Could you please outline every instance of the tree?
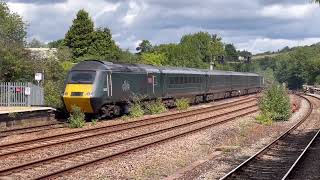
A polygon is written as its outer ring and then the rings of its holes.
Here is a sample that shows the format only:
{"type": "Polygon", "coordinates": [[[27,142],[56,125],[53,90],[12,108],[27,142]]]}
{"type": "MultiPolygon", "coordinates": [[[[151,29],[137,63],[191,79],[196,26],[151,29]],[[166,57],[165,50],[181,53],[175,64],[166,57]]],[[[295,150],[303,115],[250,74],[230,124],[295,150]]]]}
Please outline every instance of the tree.
{"type": "Polygon", "coordinates": [[[139,54],[144,53],[151,52],[153,48],[153,47],[150,41],[148,40],[143,40],[136,49],[136,50],[140,52],[138,52],[139,54]]]}
{"type": "Polygon", "coordinates": [[[90,44],[87,55],[91,56],[92,57],[96,57],[97,59],[112,60],[110,61],[118,60],[120,56],[121,51],[120,49],[115,43],[112,39],[112,37],[110,29],[106,28],[98,28],[97,30],[92,33],[91,38],[92,43],[90,44]]]}
{"type": "Polygon", "coordinates": [[[213,34],[212,36],[211,34],[211,40],[212,38],[210,47],[211,53],[212,55],[214,60],[217,61],[223,62],[224,61],[224,57],[225,53],[224,46],[222,42],[222,38],[217,36],[217,34],[213,34]]]}
{"type": "Polygon", "coordinates": [[[60,39],[58,40],[49,42],[48,45],[49,48],[59,48],[60,46],[64,46],[64,39],[60,39]]]}
{"type": "Polygon", "coordinates": [[[211,48],[211,37],[209,33],[205,32],[199,32],[194,34],[185,35],[181,38],[180,45],[185,46],[189,49],[193,49],[195,52],[196,53],[195,56],[198,55],[200,59],[204,62],[210,63],[213,59],[211,48]]]}
{"type": "Polygon", "coordinates": [[[84,9],[78,11],[76,18],[73,20],[73,24],[72,25],[68,31],[65,36],[65,45],[72,49],[73,56],[75,58],[77,58],[83,56],[88,53],[90,45],[92,42],[92,34],[94,31],[94,24],[89,15],[84,9]]]}
{"type": "Polygon", "coordinates": [[[238,60],[238,53],[236,49],[233,44],[226,44],[225,46],[225,50],[227,58],[232,61],[238,60]]]}
{"type": "Polygon", "coordinates": [[[32,41],[28,43],[28,47],[31,48],[40,48],[44,46],[40,41],[34,38],[31,40],[32,41]]]}
{"type": "Polygon", "coordinates": [[[30,65],[28,60],[29,54],[24,48],[25,38],[26,36],[25,25],[20,16],[14,13],[11,13],[8,7],[5,2],[0,2],[0,81],[11,81],[20,80],[25,81],[31,79],[30,65]]]}
{"type": "Polygon", "coordinates": [[[6,3],[4,2],[0,2],[0,42],[6,44],[4,43],[10,44],[14,43],[16,44],[23,45],[25,41],[26,33],[26,28],[24,23],[22,19],[19,15],[15,13],[11,13],[6,3]]]}
{"type": "Polygon", "coordinates": [[[158,66],[166,65],[164,64],[167,62],[167,58],[165,54],[163,53],[142,53],[141,57],[142,63],[147,64],[158,66]]]}

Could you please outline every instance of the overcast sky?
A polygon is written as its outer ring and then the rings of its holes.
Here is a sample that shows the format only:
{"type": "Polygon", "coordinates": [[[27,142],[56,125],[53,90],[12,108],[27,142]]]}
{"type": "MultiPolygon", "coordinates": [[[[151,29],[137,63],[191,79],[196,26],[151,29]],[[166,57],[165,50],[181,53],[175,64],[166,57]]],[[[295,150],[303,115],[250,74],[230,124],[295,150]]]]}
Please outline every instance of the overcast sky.
{"type": "Polygon", "coordinates": [[[286,46],[293,46],[311,44],[316,42],[320,42],[320,7],[309,0],[191,0],[6,0],[11,10],[21,15],[28,24],[28,39],[36,38],[44,42],[55,40],[63,38],[68,29],[71,25],[77,11],[83,8],[89,13],[95,23],[96,27],[109,27],[117,44],[123,49],[129,48],[132,52],[142,39],[149,39],[153,44],[170,43],[178,43],[182,35],[202,31],[206,31],[213,34],[217,34],[222,37],[224,42],[232,43],[239,49],[245,49],[255,53],[267,51],[275,51],[286,46]]]}

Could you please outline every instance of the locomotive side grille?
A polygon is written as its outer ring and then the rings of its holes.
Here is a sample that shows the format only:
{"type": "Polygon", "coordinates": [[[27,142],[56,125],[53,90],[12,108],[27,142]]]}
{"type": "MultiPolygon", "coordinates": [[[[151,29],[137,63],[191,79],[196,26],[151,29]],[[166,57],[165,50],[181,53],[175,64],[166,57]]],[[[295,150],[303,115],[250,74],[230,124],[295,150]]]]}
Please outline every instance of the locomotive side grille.
{"type": "Polygon", "coordinates": [[[71,92],[71,96],[83,96],[83,92],[71,92]]]}

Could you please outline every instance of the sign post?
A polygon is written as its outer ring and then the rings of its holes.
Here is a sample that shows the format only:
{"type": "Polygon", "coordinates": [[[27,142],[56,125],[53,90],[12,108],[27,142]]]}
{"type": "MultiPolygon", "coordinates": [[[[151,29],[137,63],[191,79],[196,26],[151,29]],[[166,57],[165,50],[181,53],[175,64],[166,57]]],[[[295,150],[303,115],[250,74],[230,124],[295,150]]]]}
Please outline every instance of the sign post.
{"type": "Polygon", "coordinates": [[[39,85],[39,84],[42,79],[42,73],[35,73],[35,79],[38,83],[38,87],[39,85]]]}

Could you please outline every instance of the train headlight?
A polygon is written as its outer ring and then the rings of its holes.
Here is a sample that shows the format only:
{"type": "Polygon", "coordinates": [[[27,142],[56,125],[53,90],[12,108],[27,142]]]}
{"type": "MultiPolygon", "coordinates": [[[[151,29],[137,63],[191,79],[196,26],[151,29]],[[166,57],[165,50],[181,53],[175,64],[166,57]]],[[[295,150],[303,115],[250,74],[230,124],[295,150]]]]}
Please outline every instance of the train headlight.
{"type": "Polygon", "coordinates": [[[88,92],[84,95],[87,96],[92,96],[94,94],[92,92],[88,92]]]}
{"type": "Polygon", "coordinates": [[[68,92],[64,92],[64,96],[67,96],[68,94],[68,92]]]}

